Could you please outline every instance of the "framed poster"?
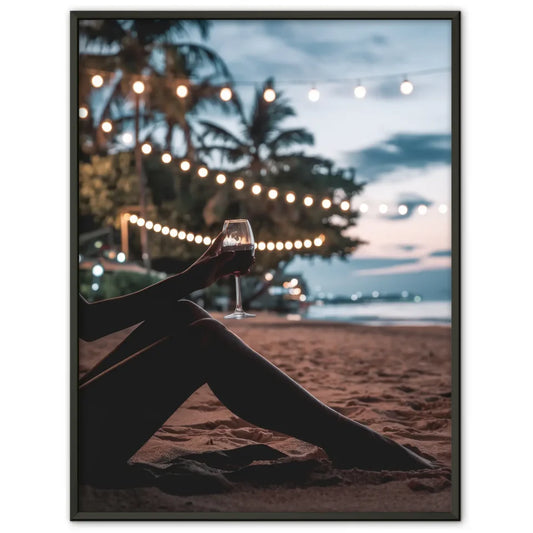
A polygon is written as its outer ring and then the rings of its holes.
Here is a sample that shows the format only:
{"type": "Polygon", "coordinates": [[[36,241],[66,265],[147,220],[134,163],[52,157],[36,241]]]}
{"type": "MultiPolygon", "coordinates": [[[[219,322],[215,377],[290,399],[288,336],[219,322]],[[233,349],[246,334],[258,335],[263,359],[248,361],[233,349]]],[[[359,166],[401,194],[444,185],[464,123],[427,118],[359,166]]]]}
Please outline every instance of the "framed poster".
{"type": "Polygon", "coordinates": [[[71,12],[71,253],[72,338],[71,353],[71,519],[114,519],[308,519],[331,520],[400,519],[459,520],[459,282],[460,14],[456,12],[88,12],[71,12]]]}

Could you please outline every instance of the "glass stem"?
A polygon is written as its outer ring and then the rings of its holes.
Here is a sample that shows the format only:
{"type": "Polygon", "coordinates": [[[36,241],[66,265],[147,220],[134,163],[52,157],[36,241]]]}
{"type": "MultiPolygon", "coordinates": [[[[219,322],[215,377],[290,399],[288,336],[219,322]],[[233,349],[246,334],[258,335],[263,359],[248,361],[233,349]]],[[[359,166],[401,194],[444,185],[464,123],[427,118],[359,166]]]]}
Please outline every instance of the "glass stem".
{"type": "Polygon", "coordinates": [[[235,311],[238,312],[243,312],[242,303],[242,297],[240,281],[240,277],[239,275],[235,275],[236,295],[236,304],[235,311]]]}

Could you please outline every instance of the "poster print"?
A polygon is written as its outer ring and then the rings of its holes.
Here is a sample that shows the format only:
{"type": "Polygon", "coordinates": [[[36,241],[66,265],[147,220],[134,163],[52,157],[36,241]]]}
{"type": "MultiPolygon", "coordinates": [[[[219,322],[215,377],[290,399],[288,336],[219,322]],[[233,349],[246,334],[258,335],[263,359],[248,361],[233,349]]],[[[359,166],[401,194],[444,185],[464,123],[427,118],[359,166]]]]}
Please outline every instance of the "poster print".
{"type": "Polygon", "coordinates": [[[450,12],[310,13],[224,13],[72,12],[72,340],[72,519],[396,519],[459,519],[458,427],[459,95],[459,14],[450,12]]]}

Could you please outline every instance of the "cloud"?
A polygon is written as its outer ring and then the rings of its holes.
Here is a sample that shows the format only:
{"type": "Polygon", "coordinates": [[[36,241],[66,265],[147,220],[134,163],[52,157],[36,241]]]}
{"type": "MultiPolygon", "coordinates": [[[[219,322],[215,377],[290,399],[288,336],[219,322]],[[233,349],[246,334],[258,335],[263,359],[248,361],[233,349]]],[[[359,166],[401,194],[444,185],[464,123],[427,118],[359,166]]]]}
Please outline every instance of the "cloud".
{"type": "Polygon", "coordinates": [[[436,250],[429,254],[429,257],[451,257],[451,251],[450,249],[446,249],[444,250],[436,250]]]}
{"type": "Polygon", "coordinates": [[[399,133],[384,141],[364,149],[347,153],[346,158],[349,163],[357,167],[358,175],[368,181],[378,181],[388,174],[403,169],[423,169],[431,166],[442,165],[449,165],[451,161],[451,134],[425,134],[399,133]]]}
{"type": "Polygon", "coordinates": [[[419,245],[409,244],[398,244],[393,247],[402,251],[408,252],[413,251],[418,248],[419,248],[419,245]]]}

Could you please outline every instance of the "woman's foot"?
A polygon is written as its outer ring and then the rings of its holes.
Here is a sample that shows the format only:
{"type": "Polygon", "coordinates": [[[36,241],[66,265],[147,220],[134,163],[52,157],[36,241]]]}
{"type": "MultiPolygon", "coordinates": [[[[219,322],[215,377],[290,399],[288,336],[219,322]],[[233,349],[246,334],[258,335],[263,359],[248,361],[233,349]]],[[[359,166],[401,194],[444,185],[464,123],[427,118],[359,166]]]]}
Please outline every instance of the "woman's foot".
{"type": "Polygon", "coordinates": [[[324,448],[336,468],[358,468],[363,470],[382,471],[380,470],[401,471],[428,469],[436,468],[431,462],[403,446],[367,428],[362,431],[358,427],[355,438],[347,439],[340,439],[331,446],[324,448]]]}

